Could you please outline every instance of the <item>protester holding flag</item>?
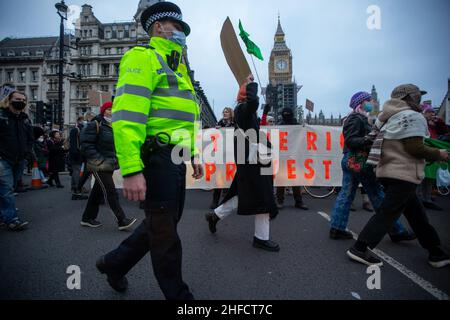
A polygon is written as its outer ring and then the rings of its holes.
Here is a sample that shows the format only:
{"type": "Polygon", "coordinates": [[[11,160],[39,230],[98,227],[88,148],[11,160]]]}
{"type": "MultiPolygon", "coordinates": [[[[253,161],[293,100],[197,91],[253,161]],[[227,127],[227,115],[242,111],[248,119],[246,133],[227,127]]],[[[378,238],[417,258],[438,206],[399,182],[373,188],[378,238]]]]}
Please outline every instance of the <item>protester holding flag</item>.
{"type": "MultiPolygon", "coordinates": [[[[276,217],[278,213],[273,193],[273,175],[262,175],[261,169],[265,166],[259,163],[255,164],[251,164],[249,160],[249,146],[250,142],[246,139],[245,144],[245,152],[241,155],[238,151],[244,151],[235,147],[235,156],[237,165],[237,169],[235,177],[228,193],[220,206],[211,213],[207,213],[206,217],[211,233],[216,233],[216,226],[219,221],[224,219],[235,211],[240,215],[255,215],[255,234],[253,242],[253,247],[273,252],[281,250],[278,244],[270,240],[270,220],[276,217]],[[243,164],[238,163],[240,158],[246,159],[243,164]]],[[[254,130],[259,136],[260,125],[257,115],[259,100],[257,93],[258,89],[257,83],[254,83],[254,79],[251,74],[245,83],[240,89],[238,96],[238,105],[235,110],[235,119],[238,131],[254,130]]],[[[239,144],[235,140],[235,146],[239,144]]]]}

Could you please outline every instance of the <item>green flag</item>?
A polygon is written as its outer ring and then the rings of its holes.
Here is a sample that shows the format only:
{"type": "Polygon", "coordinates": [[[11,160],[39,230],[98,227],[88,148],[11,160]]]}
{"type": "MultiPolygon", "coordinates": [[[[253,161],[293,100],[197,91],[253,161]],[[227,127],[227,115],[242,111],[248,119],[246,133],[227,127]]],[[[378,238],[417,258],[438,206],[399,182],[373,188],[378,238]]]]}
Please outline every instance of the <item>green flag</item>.
{"type": "MultiPolygon", "coordinates": [[[[443,162],[431,162],[426,164],[425,173],[426,178],[432,179],[436,179],[437,171],[440,168],[445,169],[450,167],[450,162],[447,163],[443,162]]],[[[435,148],[443,150],[448,150],[446,151],[450,152],[450,143],[438,140],[432,139],[425,139],[425,145],[429,147],[435,148]]]]}
{"type": "Polygon", "coordinates": [[[254,42],[250,40],[249,36],[250,36],[243,28],[241,21],[239,19],[239,24],[240,34],[239,34],[246,46],[248,54],[252,54],[256,57],[261,60],[264,60],[260,49],[254,42]]]}

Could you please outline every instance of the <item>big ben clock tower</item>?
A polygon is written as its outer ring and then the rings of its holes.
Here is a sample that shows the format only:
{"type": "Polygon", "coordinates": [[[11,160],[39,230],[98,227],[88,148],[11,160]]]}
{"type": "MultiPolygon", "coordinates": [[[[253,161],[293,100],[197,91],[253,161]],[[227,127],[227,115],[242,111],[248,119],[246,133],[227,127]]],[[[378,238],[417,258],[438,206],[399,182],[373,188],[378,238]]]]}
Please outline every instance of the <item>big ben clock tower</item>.
{"type": "Polygon", "coordinates": [[[271,104],[273,108],[273,112],[276,119],[280,121],[281,115],[281,110],[286,107],[291,107],[296,115],[297,109],[297,94],[300,89],[293,80],[293,60],[291,51],[286,44],[285,34],[281,25],[280,17],[278,17],[278,24],[274,40],[274,46],[271,53],[269,65],[269,84],[266,89],[266,94],[267,102],[271,104]]]}
{"type": "Polygon", "coordinates": [[[272,85],[275,85],[281,83],[286,84],[292,82],[292,57],[291,50],[287,47],[285,39],[285,34],[282,28],[280,18],[278,20],[278,25],[275,37],[274,47],[271,53],[269,65],[269,80],[272,85]]]}

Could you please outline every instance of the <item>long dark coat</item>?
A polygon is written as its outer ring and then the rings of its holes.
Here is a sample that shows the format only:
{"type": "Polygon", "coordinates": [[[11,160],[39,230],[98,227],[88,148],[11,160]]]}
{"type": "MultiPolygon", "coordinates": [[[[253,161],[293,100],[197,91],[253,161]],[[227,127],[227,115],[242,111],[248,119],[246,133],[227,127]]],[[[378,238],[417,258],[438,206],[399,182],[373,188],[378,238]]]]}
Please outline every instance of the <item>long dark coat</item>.
{"type": "MultiPolygon", "coordinates": [[[[275,218],[278,213],[273,191],[273,176],[267,176],[261,175],[261,169],[264,167],[260,164],[245,164],[238,164],[236,174],[230,189],[222,203],[224,203],[238,195],[238,215],[247,215],[270,214],[271,218],[275,218]]],[[[247,87],[247,101],[238,105],[235,110],[235,121],[237,126],[245,131],[253,129],[259,132],[260,128],[257,112],[259,104],[259,99],[257,95],[258,87],[257,83],[250,83],[247,87]]],[[[245,159],[248,159],[248,143],[246,140],[246,152],[245,159]]],[[[237,163],[237,145],[235,140],[235,158],[237,163]]]]}
{"type": "Polygon", "coordinates": [[[49,165],[49,172],[61,172],[65,171],[65,155],[66,151],[64,149],[64,140],[56,141],[50,138],[47,142],[47,146],[49,154],[49,159],[48,157],[49,165]]]}

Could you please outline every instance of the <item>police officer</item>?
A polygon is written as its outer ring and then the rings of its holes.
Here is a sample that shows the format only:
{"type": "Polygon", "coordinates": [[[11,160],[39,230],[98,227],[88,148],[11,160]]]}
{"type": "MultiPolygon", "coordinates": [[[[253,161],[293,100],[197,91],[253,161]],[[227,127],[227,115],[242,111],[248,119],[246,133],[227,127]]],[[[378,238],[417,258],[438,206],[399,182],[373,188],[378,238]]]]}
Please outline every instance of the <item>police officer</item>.
{"type": "Polygon", "coordinates": [[[192,154],[193,178],[200,179],[203,175],[203,167],[196,161],[195,139],[200,110],[186,65],[182,61],[182,54],[190,28],[182,19],[182,13],[178,6],[169,2],[159,2],[147,8],[141,16],[141,23],[150,36],[150,45],[146,47],[136,47],[127,52],[121,61],[120,72],[113,109],[113,125],[117,155],[124,180],[124,196],[131,201],[145,201],[146,220],[117,249],[100,258],[97,262],[97,267],[101,273],[106,274],[108,282],[115,291],[124,292],[128,285],[126,274],[150,251],[154,273],[166,300],[192,300],[193,296],[182,278],[182,247],[177,231],[177,225],[181,218],[185,199],[186,167],[183,162],[174,161],[172,155],[178,154],[178,148],[183,148],[185,158],[187,153],[192,154]]]}

